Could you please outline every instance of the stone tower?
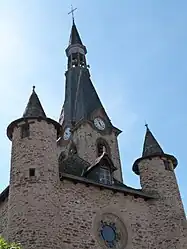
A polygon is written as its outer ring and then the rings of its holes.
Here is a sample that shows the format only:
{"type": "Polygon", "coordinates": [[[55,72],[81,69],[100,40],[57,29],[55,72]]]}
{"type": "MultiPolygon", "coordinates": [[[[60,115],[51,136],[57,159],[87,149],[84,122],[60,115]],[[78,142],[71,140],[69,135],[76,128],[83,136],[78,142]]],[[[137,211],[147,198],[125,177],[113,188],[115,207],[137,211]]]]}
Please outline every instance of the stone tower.
{"type": "Polygon", "coordinates": [[[21,242],[23,248],[53,248],[50,246],[58,243],[55,215],[58,211],[55,206],[58,202],[56,192],[56,187],[59,181],[59,176],[57,164],[57,147],[56,140],[60,125],[52,119],[47,118],[36,93],[34,88],[22,118],[13,121],[8,127],[7,134],[12,143],[11,165],[10,178],[8,211],[7,234],[8,240],[12,241],[21,242]],[[51,231],[56,231],[56,235],[51,231]]]}
{"type": "Polygon", "coordinates": [[[65,95],[65,99],[59,121],[63,128],[62,131],[62,136],[59,142],[60,152],[64,150],[65,156],[73,150],[83,159],[87,161],[91,164],[94,164],[96,159],[100,156],[104,150],[112,160],[117,168],[114,174],[117,180],[122,181],[122,174],[119,154],[117,137],[121,131],[113,126],[95,90],[90,78],[89,67],[86,61],[86,55],[87,51],[82,42],[74,21],[73,19],[73,23],[70,36],[69,45],[66,50],[66,54],[68,58],[67,70],[65,74],[66,78],[65,95]]]}
{"type": "Polygon", "coordinates": [[[140,181],[142,189],[144,192],[152,194],[156,196],[157,200],[150,205],[150,211],[152,219],[150,226],[153,230],[155,235],[154,239],[159,248],[187,248],[187,243],[185,238],[186,234],[186,218],[174,170],[178,164],[177,159],[173,156],[165,153],[147,126],[143,149],[142,157],[136,160],[133,166],[133,171],[138,175],[140,175],[140,181]]]}

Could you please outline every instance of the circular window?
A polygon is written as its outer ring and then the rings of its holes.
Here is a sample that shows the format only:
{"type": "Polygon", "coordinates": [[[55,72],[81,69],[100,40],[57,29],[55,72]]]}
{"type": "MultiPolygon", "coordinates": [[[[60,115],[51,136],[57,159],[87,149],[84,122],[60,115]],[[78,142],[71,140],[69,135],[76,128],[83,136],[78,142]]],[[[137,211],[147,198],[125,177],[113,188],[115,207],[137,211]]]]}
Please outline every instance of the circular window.
{"type": "Polygon", "coordinates": [[[96,218],[96,223],[97,231],[96,229],[98,241],[104,249],[105,248],[111,248],[124,249],[127,243],[127,231],[125,226],[123,223],[116,215],[108,213],[106,213],[96,218]]]}

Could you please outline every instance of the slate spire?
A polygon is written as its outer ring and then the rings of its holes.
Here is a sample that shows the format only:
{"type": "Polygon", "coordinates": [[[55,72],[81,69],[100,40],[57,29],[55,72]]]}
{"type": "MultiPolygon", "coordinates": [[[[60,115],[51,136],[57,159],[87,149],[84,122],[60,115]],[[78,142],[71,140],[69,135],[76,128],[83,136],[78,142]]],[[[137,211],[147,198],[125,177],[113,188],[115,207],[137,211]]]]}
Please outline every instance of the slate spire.
{"type": "Polygon", "coordinates": [[[121,133],[120,130],[113,126],[105,110],[95,89],[90,76],[90,67],[87,63],[86,58],[87,50],[81,40],[75,24],[74,19],[73,21],[70,38],[70,43],[66,50],[66,54],[68,59],[67,70],[65,74],[66,78],[65,89],[65,98],[63,106],[61,112],[60,116],[59,121],[63,128],[67,127],[71,128],[76,126],[76,125],[86,121],[93,123],[93,119],[98,115],[102,115],[102,117],[105,121],[106,126],[108,130],[115,129],[117,135],[121,133]]]}
{"type": "Polygon", "coordinates": [[[146,125],[146,131],[145,138],[144,142],[142,155],[143,157],[155,155],[164,154],[164,153],[161,147],[157,141],[148,127],[148,125],[146,125]]]}
{"type": "Polygon", "coordinates": [[[37,117],[41,117],[46,118],[46,115],[43,108],[37,95],[35,91],[35,86],[33,86],[33,90],[28,102],[28,103],[24,112],[23,117],[24,118],[37,117]]]}
{"type": "MultiPolygon", "coordinates": [[[[65,99],[61,113],[59,121],[61,125],[66,126],[76,125],[80,121],[87,120],[91,120],[91,116],[94,111],[101,110],[105,112],[103,107],[101,102],[95,89],[90,78],[89,66],[87,64],[86,59],[86,55],[87,51],[80,38],[80,36],[76,27],[74,19],[73,20],[72,27],[70,37],[70,42],[68,47],[66,50],[66,54],[68,58],[68,67],[65,75],[66,75],[65,99]]],[[[106,113],[105,113],[106,119],[110,126],[110,121],[106,113]]]]}
{"type": "Polygon", "coordinates": [[[79,33],[76,27],[74,19],[73,18],[73,22],[71,32],[69,41],[69,45],[73,45],[78,44],[83,45],[83,44],[80,37],[79,33]]]}

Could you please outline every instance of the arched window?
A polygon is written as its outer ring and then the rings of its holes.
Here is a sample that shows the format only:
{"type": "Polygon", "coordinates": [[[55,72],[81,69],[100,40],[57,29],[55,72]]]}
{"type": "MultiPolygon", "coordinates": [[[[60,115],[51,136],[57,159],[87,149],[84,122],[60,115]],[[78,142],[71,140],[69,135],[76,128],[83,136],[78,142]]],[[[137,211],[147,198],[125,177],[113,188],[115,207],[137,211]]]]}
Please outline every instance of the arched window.
{"type": "Polygon", "coordinates": [[[100,139],[97,140],[97,155],[98,157],[102,155],[103,152],[106,152],[110,157],[110,150],[109,146],[105,140],[100,138],[100,139]]]}

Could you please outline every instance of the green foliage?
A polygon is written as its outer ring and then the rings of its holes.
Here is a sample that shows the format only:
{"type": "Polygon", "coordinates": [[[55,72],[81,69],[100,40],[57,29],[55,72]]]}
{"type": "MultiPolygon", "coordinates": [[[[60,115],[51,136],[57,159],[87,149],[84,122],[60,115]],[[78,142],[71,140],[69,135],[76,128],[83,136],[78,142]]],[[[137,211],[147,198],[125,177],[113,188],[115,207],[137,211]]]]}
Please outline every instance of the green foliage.
{"type": "Polygon", "coordinates": [[[9,243],[6,241],[0,236],[0,249],[20,249],[22,248],[18,245],[14,243],[9,243]]]}

